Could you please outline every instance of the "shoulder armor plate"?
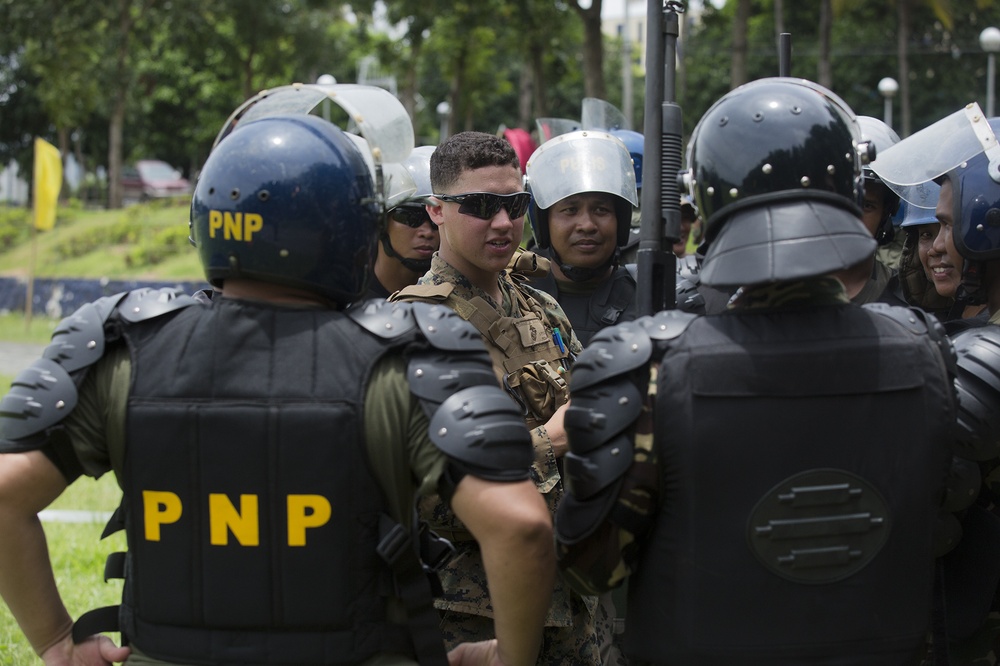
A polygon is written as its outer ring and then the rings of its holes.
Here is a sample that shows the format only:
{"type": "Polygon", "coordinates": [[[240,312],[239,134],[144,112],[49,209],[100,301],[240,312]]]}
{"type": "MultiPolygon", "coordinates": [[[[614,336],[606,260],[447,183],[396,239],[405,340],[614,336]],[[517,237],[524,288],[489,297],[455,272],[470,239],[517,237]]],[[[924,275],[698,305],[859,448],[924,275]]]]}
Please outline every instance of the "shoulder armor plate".
{"type": "Polygon", "coordinates": [[[620,376],[610,381],[590,386],[579,390],[573,385],[571,401],[565,415],[565,427],[570,436],[570,442],[573,452],[577,454],[586,453],[609,441],[628,427],[638,418],[642,409],[642,397],[637,386],[626,377],[620,376]]]}
{"type": "Polygon", "coordinates": [[[565,481],[568,491],[579,500],[588,500],[614,484],[625,474],[633,462],[634,454],[633,443],[624,433],[604,445],[582,456],[571,451],[565,454],[564,463],[566,472],[565,481]]]}
{"type": "Polygon", "coordinates": [[[648,317],[642,318],[636,321],[647,333],[652,340],[663,341],[675,339],[681,335],[698,315],[678,310],[665,310],[648,317]]]}
{"type": "Polygon", "coordinates": [[[870,311],[876,312],[892,319],[896,321],[915,334],[923,334],[929,332],[928,322],[925,318],[925,312],[916,308],[910,308],[898,306],[893,306],[886,303],[877,302],[865,304],[862,307],[870,311]]]}
{"type": "MultiPolygon", "coordinates": [[[[93,364],[103,356],[105,348],[105,336],[103,326],[113,308],[98,308],[98,302],[86,304],[60,322],[53,333],[51,342],[43,352],[43,358],[49,359],[59,364],[69,373],[93,364]]],[[[125,295],[120,293],[118,300],[125,295]]]]}
{"type": "Polygon", "coordinates": [[[480,344],[482,354],[467,354],[459,355],[434,352],[414,354],[408,365],[407,377],[411,392],[417,397],[439,405],[451,395],[471,386],[484,385],[496,385],[497,381],[489,356],[480,344]]]}
{"type": "Polygon", "coordinates": [[[188,306],[200,304],[199,300],[175,288],[146,288],[129,292],[118,307],[118,311],[122,320],[132,323],[148,320],[188,306]]]}
{"type": "Polygon", "coordinates": [[[988,460],[1000,455],[1000,327],[989,325],[968,329],[955,335],[952,340],[957,358],[957,374],[955,385],[958,395],[958,455],[974,460],[988,460]]]}
{"type": "Polygon", "coordinates": [[[495,384],[468,387],[448,397],[430,419],[430,435],[433,442],[446,454],[465,464],[475,476],[488,480],[505,481],[526,479],[533,457],[530,434],[514,401],[495,384]]]}
{"type": "Polygon", "coordinates": [[[347,312],[348,316],[364,329],[383,339],[392,339],[402,336],[416,328],[416,323],[411,313],[411,309],[408,304],[392,303],[382,300],[373,299],[358,305],[347,312]]]}
{"type": "Polygon", "coordinates": [[[13,381],[10,392],[0,400],[0,437],[7,440],[18,440],[40,432],[62,420],[77,405],[77,388],[65,368],[50,359],[41,358],[20,372],[13,381]]]}
{"type": "Polygon", "coordinates": [[[423,303],[412,303],[413,312],[421,331],[426,338],[435,348],[446,351],[487,351],[482,337],[473,325],[460,317],[453,309],[442,305],[431,305],[423,303]]]}
{"type": "Polygon", "coordinates": [[[573,367],[571,382],[574,391],[580,390],[640,367],[650,359],[652,354],[652,342],[647,332],[640,322],[645,318],[605,328],[596,333],[587,347],[577,359],[573,367]]]}

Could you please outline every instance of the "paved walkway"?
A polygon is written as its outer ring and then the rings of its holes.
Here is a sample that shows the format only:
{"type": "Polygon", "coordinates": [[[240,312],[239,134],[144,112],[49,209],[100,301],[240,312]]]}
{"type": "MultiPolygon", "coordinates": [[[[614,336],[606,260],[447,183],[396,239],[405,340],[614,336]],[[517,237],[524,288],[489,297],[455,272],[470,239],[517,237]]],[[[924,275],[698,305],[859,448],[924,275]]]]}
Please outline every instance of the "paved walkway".
{"type": "Polygon", "coordinates": [[[41,344],[0,342],[0,374],[13,377],[41,356],[45,346],[41,344]]]}

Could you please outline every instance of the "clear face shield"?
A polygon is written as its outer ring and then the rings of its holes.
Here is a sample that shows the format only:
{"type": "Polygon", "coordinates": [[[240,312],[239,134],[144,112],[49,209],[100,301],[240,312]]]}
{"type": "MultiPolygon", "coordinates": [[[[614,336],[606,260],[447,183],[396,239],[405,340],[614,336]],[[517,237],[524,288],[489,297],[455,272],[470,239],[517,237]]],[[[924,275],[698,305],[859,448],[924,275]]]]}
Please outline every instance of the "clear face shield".
{"type": "Polygon", "coordinates": [[[380,197],[380,207],[384,211],[391,207],[391,200],[402,200],[416,191],[416,185],[403,163],[413,150],[415,142],[411,121],[400,101],[388,91],[379,87],[354,84],[293,84],[263,91],[236,109],[223,126],[212,146],[218,145],[239,123],[259,118],[278,115],[312,114],[322,117],[341,126],[355,142],[368,165],[380,197]],[[338,122],[345,116],[347,121],[338,122]]]}
{"type": "Polygon", "coordinates": [[[582,100],[581,129],[587,130],[594,129],[612,130],[623,129],[632,129],[630,122],[626,119],[622,111],[605,100],[587,97],[582,100]]]}
{"type": "Polygon", "coordinates": [[[547,117],[545,118],[536,118],[536,125],[538,132],[538,140],[540,144],[550,140],[557,136],[580,130],[581,126],[580,122],[572,119],[547,117]]]}
{"type": "Polygon", "coordinates": [[[633,207],[638,205],[634,171],[630,154],[624,144],[611,134],[601,131],[577,131],[556,137],[540,146],[529,159],[526,168],[527,183],[531,190],[536,205],[542,209],[547,209],[566,197],[585,192],[601,192],[611,194],[630,202],[633,207]]]}
{"type": "Polygon", "coordinates": [[[934,210],[940,189],[937,179],[981,153],[985,153],[989,159],[989,172],[994,181],[1000,182],[1000,147],[985,115],[976,102],[963,108],[877,154],[870,167],[888,186],[910,205],[923,209],[934,210]]]}

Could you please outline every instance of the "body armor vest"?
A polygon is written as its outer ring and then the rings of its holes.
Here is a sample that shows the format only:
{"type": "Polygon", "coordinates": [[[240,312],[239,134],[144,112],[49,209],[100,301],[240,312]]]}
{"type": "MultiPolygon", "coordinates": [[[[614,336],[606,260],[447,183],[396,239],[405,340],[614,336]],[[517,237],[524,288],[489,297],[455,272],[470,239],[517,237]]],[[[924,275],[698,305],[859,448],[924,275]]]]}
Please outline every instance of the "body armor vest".
{"type": "Polygon", "coordinates": [[[618,266],[607,280],[602,281],[592,292],[583,293],[560,292],[554,277],[550,274],[542,278],[531,279],[530,285],[545,292],[558,300],[582,345],[586,347],[595,333],[608,326],[633,320],[637,317],[636,288],[635,276],[624,266],[618,266]]]}
{"type": "Polygon", "coordinates": [[[399,291],[392,300],[440,303],[452,309],[461,317],[475,326],[485,340],[499,382],[521,406],[525,414],[525,422],[529,429],[543,425],[568,398],[568,384],[566,380],[569,352],[565,347],[568,342],[568,331],[566,342],[557,337],[543,309],[536,299],[527,297],[516,282],[510,282],[510,292],[516,304],[517,316],[501,316],[494,307],[479,296],[467,301],[453,295],[454,285],[447,283],[439,285],[411,285],[399,291]]]}
{"type": "Polygon", "coordinates": [[[388,350],[413,341],[415,333],[386,342],[367,333],[344,314],[323,310],[280,311],[223,302],[210,309],[188,308],[171,319],[150,321],[124,329],[133,353],[133,379],[128,406],[128,444],[123,479],[129,552],[121,624],[123,633],[144,653],[165,660],[202,664],[349,664],[385,651],[413,652],[406,628],[385,621],[385,598],[390,590],[389,570],[376,552],[383,506],[378,487],[369,470],[362,429],[362,403],[372,367],[388,350]]]}
{"type": "Polygon", "coordinates": [[[915,323],[909,331],[894,319],[862,308],[835,307],[793,312],[745,312],[695,319],[679,339],[659,343],[653,355],[662,354],[656,398],[655,439],[661,470],[661,505],[629,586],[627,652],[639,662],[692,665],[905,664],[922,649],[929,622],[933,573],[932,532],[950,459],[951,390],[940,352],[915,323]]]}

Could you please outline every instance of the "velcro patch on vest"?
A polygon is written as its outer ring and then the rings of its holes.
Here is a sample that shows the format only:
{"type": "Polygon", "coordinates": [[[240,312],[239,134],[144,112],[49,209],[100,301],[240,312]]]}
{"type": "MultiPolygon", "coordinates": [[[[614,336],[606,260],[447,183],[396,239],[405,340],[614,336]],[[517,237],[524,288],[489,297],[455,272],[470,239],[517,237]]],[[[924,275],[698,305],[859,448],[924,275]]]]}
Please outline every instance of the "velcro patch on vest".
{"type": "Polygon", "coordinates": [[[875,487],[859,476],[848,471],[836,469],[815,469],[793,475],[776,485],[755,506],[749,518],[747,536],[749,548],[767,569],[787,580],[800,583],[828,583],[844,579],[861,570],[872,560],[886,542],[890,530],[888,506],[875,487]]]}
{"type": "Polygon", "coordinates": [[[526,317],[515,321],[515,327],[520,337],[521,343],[523,347],[531,347],[547,343],[549,339],[544,326],[540,320],[536,317],[526,317]]]}

